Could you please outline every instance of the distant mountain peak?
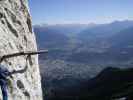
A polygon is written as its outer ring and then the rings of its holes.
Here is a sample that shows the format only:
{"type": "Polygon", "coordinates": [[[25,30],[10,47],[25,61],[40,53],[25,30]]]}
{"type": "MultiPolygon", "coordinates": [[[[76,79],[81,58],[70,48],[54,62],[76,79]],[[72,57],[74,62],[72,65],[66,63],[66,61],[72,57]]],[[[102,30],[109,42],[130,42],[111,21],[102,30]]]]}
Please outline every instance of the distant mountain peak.
{"type": "Polygon", "coordinates": [[[125,20],[116,20],[112,22],[111,23],[111,24],[122,23],[133,23],[133,20],[127,20],[129,19],[125,20]]]}

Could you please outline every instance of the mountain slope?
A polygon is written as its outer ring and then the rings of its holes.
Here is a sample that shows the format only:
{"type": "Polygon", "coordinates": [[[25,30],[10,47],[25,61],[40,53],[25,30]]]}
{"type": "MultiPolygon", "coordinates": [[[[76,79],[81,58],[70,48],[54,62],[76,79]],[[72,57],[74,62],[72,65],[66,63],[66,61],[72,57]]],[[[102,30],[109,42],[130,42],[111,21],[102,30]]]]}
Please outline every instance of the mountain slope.
{"type": "Polygon", "coordinates": [[[113,35],[123,30],[133,26],[133,21],[130,21],[127,20],[123,21],[115,21],[111,23],[107,24],[101,24],[100,26],[100,24],[96,26],[86,29],[83,31],[79,33],[79,36],[91,37],[93,34],[94,39],[96,37],[108,37],[113,35]]]}
{"type": "Polygon", "coordinates": [[[85,29],[85,28],[95,26],[93,23],[93,25],[91,24],[61,24],[49,25],[43,24],[45,25],[34,25],[34,28],[42,28],[46,31],[52,30],[52,31],[67,35],[68,36],[74,35],[85,29]]]}
{"type": "Polygon", "coordinates": [[[34,27],[34,31],[36,35],[39,48],[49,48],[53,47],[51,48],[58,47],[62,46],[66,44],[68,40],[68,37],[66,35],[62,34],[63,33],[57,30],[53,29],[52,29],[48,27],[47,28],[41,27],[34,27]]]}
{"type": "Polygon", "coordinates": [[[115,35],[111,36],[113,37],[108,38],[109,42],[110,42],[115,46],[121,47],[119,46],[123,47],[126,46],[133,46],[133,37],[132,39],[133,35],[133,27],[131,27],[126,29],[125,29],[121,31],[115,35]]]}

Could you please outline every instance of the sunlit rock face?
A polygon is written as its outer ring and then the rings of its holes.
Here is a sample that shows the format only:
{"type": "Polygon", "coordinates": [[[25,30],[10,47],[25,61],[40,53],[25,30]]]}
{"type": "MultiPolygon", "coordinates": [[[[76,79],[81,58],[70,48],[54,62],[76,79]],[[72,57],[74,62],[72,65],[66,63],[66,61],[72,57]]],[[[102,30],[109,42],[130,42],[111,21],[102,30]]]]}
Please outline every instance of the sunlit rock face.
{"type": "MultiPolygon", "coordinates": [[[[33,50],[33,51],[37,50],[36,42],[34,34],[32,31],[31,18],[28,9],[28,5],[27,0],[0,0],[0,56],[5,55],[3,54],[8,54],[22,51],[26,51],[33,50]]],[[[6,66],[10,71],[20,69],[26,66],[27,64],[28,68],[26,72],[22,74],[17,74],[12,76],[14,77],[8,79],[10,80],[8,83],[8,94],[9,100],[42,100],[42,93],[41,86],[39,69],[38,62],[38,56],[31,56],[31,59],[26,63],[25,59],[26,57],[24,56],[20,56],[22,57],[16,57],[4,60],[1,64],[6,66]]],[[[2,96],[0,93],[0,100],[2,100],[2,96]]]]}

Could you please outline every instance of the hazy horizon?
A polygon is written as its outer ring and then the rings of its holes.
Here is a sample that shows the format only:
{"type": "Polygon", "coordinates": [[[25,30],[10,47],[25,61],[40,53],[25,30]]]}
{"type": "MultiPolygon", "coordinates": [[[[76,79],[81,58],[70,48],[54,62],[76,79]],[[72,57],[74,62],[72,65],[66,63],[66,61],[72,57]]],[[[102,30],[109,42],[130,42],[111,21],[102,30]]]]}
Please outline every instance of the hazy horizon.
{"type": "Polygon", "coordinates": [[[33,26],[36,25],[41,25],[39,26],[43,25],[41,26],[46,25],[97,25],[106,24],[110,24],[116,22],[120,22],[129,21],[133,21],[133,20],[130,20],[126,19],[124,20],[114,20],[109,22],[99,23],[89,22],[91,23],[87,22],[89,23],[75,23],[77,22],[73,23],[45,23],[47,22],[37,24],[33,24],[33,26]]]}

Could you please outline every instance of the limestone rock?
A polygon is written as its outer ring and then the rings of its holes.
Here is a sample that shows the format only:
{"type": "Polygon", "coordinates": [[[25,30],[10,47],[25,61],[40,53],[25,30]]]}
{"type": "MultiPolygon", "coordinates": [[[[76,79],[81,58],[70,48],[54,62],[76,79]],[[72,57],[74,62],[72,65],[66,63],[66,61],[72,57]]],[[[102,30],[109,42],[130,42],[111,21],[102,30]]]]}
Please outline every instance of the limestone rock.
{"type": "MultiPolygon", "coordinates": [[[[33,50],[33,51],[37,50],[36,42],[34,34],[32,31],[31,18],[29,13],[27,0],[0,0],[0,56],[5,55],[3,54],[8,54],[22,51],[26,51],[33,50]]],[[[9,79],[10,81],[8,84],[8,92],[9,100],[42,100],[42,92],[41,88],[40,75],[38,63],[38,56],[32,56],[30,60],[26,64],[25,57],[26,56],[22,56],[20,57],[16,57],[4,60],[1,65],[5,65],[10,71],[14,69],[20,69],[26,66],[25,65],[29,66],[28,67],[27,71],[25,73],[21,74],[13,75],[13,77],[9,79]]],[[[1,98],[0,99],[1,100],[2,100],[2,97],[0,93],[1,98]]]]}

